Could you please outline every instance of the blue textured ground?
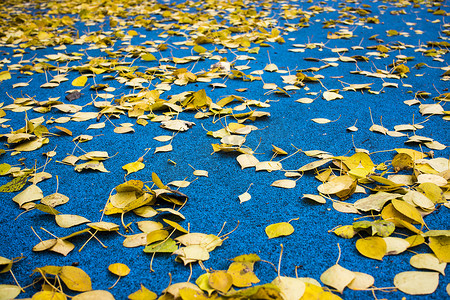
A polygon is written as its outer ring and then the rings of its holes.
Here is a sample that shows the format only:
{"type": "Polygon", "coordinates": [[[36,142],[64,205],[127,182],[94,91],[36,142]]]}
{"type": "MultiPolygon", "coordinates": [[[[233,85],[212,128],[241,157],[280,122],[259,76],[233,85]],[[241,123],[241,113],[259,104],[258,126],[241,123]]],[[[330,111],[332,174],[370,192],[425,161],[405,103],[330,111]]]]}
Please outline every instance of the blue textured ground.
{"type": "MultiPolygon", "coordinates": [[[[328,231],[338,225],[351,224],[356,216],[335,211],[330,200],[322,206],[301,200],[302,194],[315,193],[319,182],[310,174],[305,174],[294,189],[282,189],[269,186],[273,181],[284,178],[282,172],[257,172],[252,168],[241,170],[233,153],[213,153],[211,143],[218,143],[204,131],[223,128],[220,122],[213,124],[212,119],[194,119],[194,112],[182,112],[178,118],[197,123],[190,130],[179,134],[173,139],[173,152],[153,154],[153,149],[164,144],[153,140],[155,136],[172,134],[151,121],[144,128],[125,116],[112,120],[115,125],[126,122],[134,123],[135,133],[116,135],[111,123],[107,121],[105,129],[85,130],[96,120],[59,124],[73,132],[72,136],[50,137],[50,143],[38,150],[13,156],[8,152],[0,157],[0,163],[18,164],[18,159],[24,157],[26,167],[42,166],[46,158],[40,154],[55,149],[57,154],[44,170],[54,177],[39,184],[45,196],[56,191],[56,175],[59,179],[59,192],[68,196],[71,201],[58,208],[61,212],[81,215],[93,221],[98,220],[111,189],[124,181],[123,165],[137,160],[149,148],[153,148],[144,158],[145,169],[126,177],[150,182],[152,172],[156,172],[164,182],[195,178],[189,165],[209,172],[209,177],[200,177],[188,187],[180,190],[190,197],[182,211],[187,220],[174,219],[186,228],[190,224],[191,231],[218,234],[226,221],[224,232],[230,231],[239,223],[238,227],[204,264],[206,268],[217,270],[227,269],[231,258],[243,254],[256,253],[264,260],[277,264],[282,243],[284,248],[281,272],[287,276],[295,276],[295,266],[300,277],[317,278],[338,260],[338,242],[341,249],[340,264],[347,269],[368,273],[375,277],[375,287],[392,287],[394,274],[415,269],[408,264],[411,253],[385,257],[381,262],[360,256],[355,247],[356,239],[345,240],[328,231]],[[88,134],[96,137],[91,141],[79,145],[84,151],[105,150],[113,157],[103,163],[110,173],[89,172],[77,173],[72,167],[56,163],[74,150],[73,136],[88,134]],[[300,219],[291,223],[296,230],[291,236],[268,240],[264,230],[268,224],[287,221],[294,218],[300,219]],[[250,186],[251,200],[240,205],[238,198],[250,186]]],[[[388,53],[389,58],[357,63],[361,70],[373,71],[377,69],[388,70],[396,55],[414,56],[413,60],[407,62],[411,72],[405,79],[383,79],[398,84],[398,88],[385,87],[378,95],[363,92],[341,92],[343,99],[327,102],[319,95],[326,89],[342,89],[342,83],[373,83],[372,91],[382,90],[383,80],[348,73],[357,69],[354,63],[339,62],[339,67],[331,67],[312,74],[323,74],[323,86],[317,83],[306,84],[310,92],[319,92],[318,97],[312,104],[302,104],[294,101],[303,97],[315,98],[302,89],[290,93],[291,97],[274,94],[263,89],[263,82],[217,79],[212,82],[224,82],[228,87],[214,89],[206,83],[193,83],[181,87],[175,85],[161,96],[164,100],[175,94],[203,89],[215,103],[223,96],[233,94],[260,101],[272,100],[269,107],[270,117],[249,123],[261,129],[248,135],[245,144],[257,152],[259,161],[271,160],[273,144],[293,154],[294,146],[303,150],[324,150],[336,155],[348,155],[353,153],[354,146],[374,152],[406,147],[421,150],[417,145],[405,145],[406,137],[391,137],[369,131],[372,113],[374,122],[392,130],[395,125],[425,122],[417,134],[435,139],[445,145],[450,145],[450,126],[440,116],[422,117],[417,106],[407,106],[402,101],[412,99],[417,91],[431,92],[430,98],[420,99],[424,103],[435,103],[432,99],[445,91],[450,85],[440,77],[444,72],[440,68],[448,65],[448,54],[442,55],[442,62],[414,51],[427,41],[438,41],[449,19],[429,12],[426,6],[398,8],[381,2],[363,1],[371,6],[372,14],[380,16],[381,24],[365,24],[371,28],[353,25],[346,26],[357,38],[328,40],[327,33],[336,31],[340,28],[323,29],[321,21],[337,19],[338,11],[321,13],[311,19],[309,26],[283,36],[285,44],[272,43],[257,54],[251,54],[256,60],[236,61],[236,65],[248,64],[251,68],[246,73],[264,68],[271,61],[283,71],[323,66],[323,62],[305,61],[306,57],[321,58],[338,57],[333,48],[349,48],[345,56],[364,55],[371,50],[351,50],[351,46],[360,45],[364,47],[380,44],[368,38],[376,34],[387,44],[400,42],[414,47],[388,53]],[[290,52],[294,44],[327,43],[324,48],[306,49],[304,53],[290,52]],[[391,29],[409,33],[409,37],[385,35],[391,29]],[[326,118],[337,121],[327,124],[315,124],[311,118],[326,118]],[[352,133],[345,130],[357,121],[359,131],[352,133]],[[421,61],[431,66],[419,69],[413,67],[421,61]],[[391,11],[405,9],[406,14],[392,15],[391,11]],[[249,88],[245,93],[235,92],[239,88],[249,88]],[[413,30],[421,30],[424,34],[417,34],[413,30]],[[388,9],[379,10],[383,3],[388,9]],[[413,27],[405,22],[417,23],[413,27]]],[[[0,199],[2,206],[0,217],[0,256],[10,258],[22,256],[26,257],[12,267],[19,284],[27,286],[25,296],[29,297],[38,290],[30,286],[34,278],[29,276],[34,268],[49,265],[70,265],[75,262],[91,276],[94,289],[107,289],[117,278],[108,272],[107,265],[117,262],[126,263],[132,271],[110,291],[119,299],[123,299],[142,285],[159,294],[169,283],[169,272],[173,282],[187,281],[190,269],[174,261],[174,255],[157,255],[153,262],[154,273],[149,268],[151,256],[143,253],[142,248],[126,248],[122,246],[123,238],[116,234],[97,234],[107,249],[93,240],[79,253],[87,234],[70,240],[77,247],[66,257],[52,252],[36,253],[30,250],[39,241],[31,229],[31,225],[43,239],[51,237],[39,228],[43,227],[57,236],[64,236],[81,228],[62,229],[54,224],[53,217],[35,209],[17,217],[22,212],[11,199],[13,195],[2,193],[0,199]]],[[[49,97],[65,97],[65,91],[73,88],[69,82],[80,74],[69,72],[69,81],[52,90],[38,87],[45,82],[45,74],[22,75],[17,71],[11,71],[12,79],[0,82],[2,102],[6,105],[13,102],[6,94],[16,98],[26,94],[41,102],[49,97]],[[12,89],[13,84],[32,79],[28,87],[12,89]]],[[[14,48],[0,47],[11,62],[3,65],[3,70],[23,59],[41,58],[45,55],[61,52],[50,47],[33,51],[27,49],[23,57],[12,57],[14,48]]],[[[442,207],[425,219],[430,229],[448,229],[449,209],[442,207]]],[[[258,262],[254,271],[262,283],[273,281],[277,274],[270,264],[258,262]]],[[[0,129],[4,133],[23,127],[25,114],[6,111],[9,128],[0,129]]],[[[285,170],[294,170],[313,160],[302,154],[298,154],[282,162],[285,170]]],[[[130,42],[137,45],[146,40],[158,40],[161,30],[147,31],[143,28],[133,28],[147,37],[134,37],[130,42]]],[[[441,275],[439,287],[429,298],[442,299],[448,297],[445,289],[450,280],[441,275]]],[[[342,296],[346,299],[372,298],[372,291],[354,291],[346,289],[342,296]]],[[[207,60],[183,65],[195,72],[208,69],[214,61],[207,60]]],[[[29,110],[26,116],[30,119],[43,115],[45,119],[62,117],[68,114],[54,110],[44,115],[29,110]]],[[[275,83],[282,88],[281,74],[265,72],[262,76],[265,83],[275,83]]],[[[370,156],[376,164],[392,159],[393,152],[380,152],[370,156]]],[[[79,105],[90,103],[93,92],[85,88],[81,98],[71,103],[79,105]]],[[[387,293],[376,291],[377,298],[400,299],[406,295],[399,292],[387,293]]],[[[111,80],[109,84],[116,87],[115,96],[131,93],[131,89],[111,80]]],[[[14,284],[10,273],[0,274],[0,284],[14,284]]],[[[182,57],[192,54],[190,50],[172,49],[173,56],[182,57]]],[[[125,224],[142,220],[131,212],[125,215],[125,224]]],[[[68,45],[66,52],[83,52],[87,45],[76,46],[68,45]]],[[[78,23],[81,32],[99,30],[99,24],[88,27],[78,23]]],[[[449,148],[434,152],[436,156],[449,158],[449,148]]],[[[198,265],[193,265],[193,279],[204,273],[198,265]]],[[[87,50],[87,54],[93,57],[105,55],[97,50],[87,50]]],[[[138,61],[136,65],[148,67],[159,63],[138,61]]],[[[104,219],[120,224],[120,217],[111,216],[104,219]]],[[[311,3],[291,2],[306,10],[311,3]]],[[[170,37],[167,42],[184,41],[185,37],[170,37]]],[[[324,5],[338,8],[338,2],[327,1],[324,5]]],[[[236,56],[229,51],[225,56],[230,61],[236,56]]],[[[427,252],[427,247],[419,247],[413,251],[427,252]]],[[[8,182],[10,177],[1,177],[0,184],[8,182]]],[[[212,51],[216,45],[202,45],[212,51]]],[[[75,149],[74,155],[82,155],[82,150],[75,149]]],[[[353,202],[362,195],[356,195],[348,201],[353,202]]],[[[119,49],[122,41],[118,41],[113,48],[119,49]]],[[[162,51],[163,57],[170,57],[168,51],[162,51]]],[[[97,111],[93,106],[82,111],[97,111]]],[[[279,10],[272,10],[271,16],[278,14],[279,10]]],[[[88,85],[95,83],[90,77],[88,85]]],[[[86,62],[86,56],[79,62],[86,62]]]]}

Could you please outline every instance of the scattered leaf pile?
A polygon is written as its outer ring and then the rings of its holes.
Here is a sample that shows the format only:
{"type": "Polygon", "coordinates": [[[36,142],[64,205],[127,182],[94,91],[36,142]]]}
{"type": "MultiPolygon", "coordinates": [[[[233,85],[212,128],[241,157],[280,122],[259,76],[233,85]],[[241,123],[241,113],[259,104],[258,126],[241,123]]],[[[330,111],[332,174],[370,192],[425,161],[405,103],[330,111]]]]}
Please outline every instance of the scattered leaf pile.
{"type": "MultiPolygon", "coordinates": [[[[126,248],[140,247],[151,257],[150,272],[154,258],[172,255],[180,267],[198,265],[204,273],[192,281],[170,283],[165,290],[153,292],[144,286],[126,296],[130,299],[336,299],[346,290],[399,291],[411,295],[427,295],[436,292],[450,260],[450,230],[446,228],[429,228],[426,222],[428,215],[450,208],[450,160],[439,152],[447,149],[448,137],[439,135],[439,130],[431,137],[417,134],[431,117],[446,124],[450,119],[450,112],[445,106],[450,99],[449,89],[422,91],[408,83],[429,73],[433,80],[450,81],[450,67],[446,64],[450,31],[448,6],[442,1],[387,1],[380,3],[349,1],[258,1],[191,1],[168,4],[142,0],[128,1],[109,0],[33,1],[7,0],[0,8],[0,84],[4,103],[0,103],[0,137],[5,145],[0,151],[3,200],[10,199],[24,212],[39,211],[38,217],[47,217],[67,234],[59,237],[44,228],[39,228],[52,238],[44,239],[32,228],[39,241],[31,250],[35,252],[51,251],[66,257],[77,247],[80,252],[93,239],[106,248],[100,237],[113,237],[126,248]],[[314,176],[318,181],[317,193],[303,194],[303,200],[331,206],[338,212],[360,215],[352,222],[328,230],[343,239],[353,239],[356,251],[366,258],[381,261],[387,256],[414,252],[410,260],[411,270],[395,274],[392,287],[377,287],[373,275],[346,269],[337,262],[321,274],[314,274],[325,286],[313,278],[281,276],[280,271],[282,245],[277,276],[269,283],[260,283],[254,267],[266,262],[255,253],[234,257],[226,270],[207,269],[204,264],[216,248],[223,245],[235,229],[223,235],[191,231],[189,220],[180,210],[190,204],[189,197],[180,191],[199,179],[208,180],[208,171],[192,167],[194,179],[175,179],[169,182],[167,174],[138,177],[152,165],[145,157],[149,151],[158,156],[174,151],[174,141],[201,125],[211,142],[212,159],[225,152],[235,156],[236,164],[231,167],[281,174],[267,189],[298,189],[301,178],[314,176]],[[370,111],[371,124],[353,119],[344,132],[395,138],[407,146],[395,148],[389,161],[374,161],[371,151],[354,147],[354,153],[339,156],[322,150],[296,150],[289,154],[287,146],[271,140],[260,145],[273,156],[268,158],[246,144],[272,115],[272,102],[289,101],[301,107],[319,101],[336,103],[355,97],[376,96],[402,88],[412,96],[400,105],[415,106],[424,122],[386,127],[375,122],[370,111]],[[73,197],[58,192],[58,175],[44,171],[51,163],[82,177],[87,173],[121,173],[123,182],[115,186],[104,184],[109,191],[98,210],[102,213],[95,221],[63,207],[73,197]],[[159,144],[135,160],[120,161],[121,170],[108,170],[108,162],[117,155],[92,146],[104,134],[119,135],[115,139],[153,128],[156,124],[169,133],[152,137],[159,144]],[[273,55],[267,64],[258,64],[263,48],[296,53],[303,64],[281,65],[273,55]],[[399,38],[420,37],[423,22],[440,23],[440,31],[433,35],[437,40],[412,45],[401,42],[399,38]],[[363,45],[356,33],[385,27],[383,14],[398,16],[401,25],[367,38],[363,45]],[[310,27],[317,28],[321,25],[327,41],[300,44],[294,41],[310,27]],[[284,160],[301,154],[318,159],[292,170],[283,167],[284,160]],[[72,142],[73,152],[64,154],[57,148],[61,140],[72,142]],[[405,21],[414,9],[423,9],[423,19],[405,21]],[[41,182],[56,180],[56,191],[41,190],[41,182]],[[256,91],[264,90],[264,100],[248,98],[256,91]],[[343,81],[342,65],[354,67],[343,81]],[[228,80],[241,86],[228,94],[228,80]],[[125,214],[133,214],[139,221],[125,222],[125,214]],[[34,154],[33,165],[26,159],[34,154]]],[[[141,280],[124,261],[95,266],[113,273],[116,282],[103,290],[95,290],[88,271],[73,265],[32,266],[33,285],[23,287],[14,274],[14,264],[23,264],[24,257],[8,258],[0,257],[0,278],[13,284],[0,284],[0,299],[13,299],[26,292],[34,299],[114,299],[112,290],[126,275],[141,280]]],[[[297,230],[296,219],[265,225],[265,239],[289,238],[297,230]]],[[[330,117],[312,113],[308,126],[340,126],[345,113],[330,117]]],[[[241,204],[253,200],[250,191],[253,183],[236,197],[241,204]]]]}

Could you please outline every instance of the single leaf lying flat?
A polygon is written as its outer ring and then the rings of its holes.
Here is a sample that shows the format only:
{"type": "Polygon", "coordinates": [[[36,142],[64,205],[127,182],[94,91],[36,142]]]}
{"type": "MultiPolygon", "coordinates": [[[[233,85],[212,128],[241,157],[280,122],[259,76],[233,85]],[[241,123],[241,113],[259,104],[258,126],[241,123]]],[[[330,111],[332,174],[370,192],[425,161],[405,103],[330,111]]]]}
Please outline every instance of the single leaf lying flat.
{"type": "Polygon", "coordinates": [[[55,216],[55,220],[59,227],[68,228],[79,225],[81,224],[90,222],[89,220],[81,216],[69,214],[58,214],[55,216]]]}
{"type": "Polygon", "coordinates": [[[0,284],[0,299],[14,299],[20,294],[21,290],[19,286],[15,285],[4,284],[0,284]]]}
{"type": "Polygon", "coordinates": [[[421,254],[417,254],[411,257],[410,262],[411,265],[416,268],[421,269],[425,269],[438,272],[445,276],[445,269],[447,265],[447,263],[439,261],[439,259],[434,255],[430,253],[423,253],[421,254]]]}
{"type": "Polygon", "coordinates": [[[280,288],[280,290],[283,296],[284,296],[283,299],[300,299],[303,295],[305,291],[305,284],[301,279],[297,278],[281,276],[277,276],[271,283],[280,288]]]}
{"type": "Polygon", "coordinates": [[[251,199],[251,195],[247,192],[244,193],[238,196],[239,200],[241,204],[245,202],[250,200],[251,199]]]}
{"type": "Polygon", "coordinates": [[[380,260],[385,256],[387,248],[386,242],[380,237],[366,237],[368,238],[364,238],[357,240],[356,245],[357,250],[363,255],[369,258],[380,260]]]}
{"type": "Polygon", "coordinates": [[[260,281],[257,277],[253,271],[254,262],[248,261],[235,261],[231,263],[227,271],[227,273],[231,275],[233,281],[233,285],[237,287],[248,287],[255,283],[257,283],[260,281]]]}
{"type": "Polygon", "coordinates": [[[85,86],[86,82],[87,84],[87,78],[88,80],[87,76],[83,75],[81,76],[80,76],[76,78],[72,81],[72,85],[77,87],[81,87],[85,86]]]}
{"type": "Polygon", "coordinates": [[[289,223],[285,222],[280,222],[282,223],[277,223],[269,225],[266,227],[265,231],[269,239],[278,237],[283,236],[287,236],[293,233],[295,231],[294,230],[293,226],[289,223]]]}
{"type": "Polygon", "coordinates": [[[348,287],[353,290],[365,290],[372,286],[373,285],[375,281],[374,277],[368,274],[359,272],[353,272],[355,276],[355,278],[349,283],[348,287]]]}
{"type": "Polygon", "coordinates": [[[118,276],[122,277],[127,275],[130,273],[130,269],[127,265],[120,263],[115,263],[110,265],[109,264],[108,270],[112,273],[118,276]]]}
{"type": "Polygon", "coordinates": [[[294,188],[296,186],[296,182],[295,180],[285,179],[280,179],[282,180],[277,180],[272,183],[271,186],[283,188],[290,189],[294,188]]]}
{"type": "Polygon", "coordinates": [[[310,120],[312,121],[319,124],[326,124],[331,122],[331,120],[324,118],[314,118],[310,120]]]}
{"type": "Polygon", "coordinates": [[[431,294],[437,289],[439,282],[439,273],[437,272],[408,271],[397,274],[394,278],[394,285],[401,291],[407,294],[412,295],[426,295],[431,294]]]}
{"type": "Polygon", "coordinates": [[[342,293],[345,288],[356,278],[355,273],[337,264],[331,267],[324,272],[320,277],[320,279],[323,283],[336,289],[341,293],[342,293]]]}
{"type": "Polygon", "coordinates": [[[99,300],[113,300],[115,299],[113,295],[109,292],[104,290],[91,290],[93,291],[89,291],[81,293],[73,297],[72,300],[94,300],[98,299],[99,300]]]}
{"type": "Polygon", "coordinates": [[[233,284],[233,277],[225,271],[219,270],[221,271],[215,271],[211,273],[210,274],[208,280],[209,285],[214,289],[220,292],[221,293],[226,293],[230,289],[233,284]]]}
{"type": "Polygon", "coordinates": [[[135,162],[129,163],[123,166],[122,165],[122,169],[126,170],[128,175],[132,173],[136,172],[143,169],[145,166],[145,164],[139,161],[137,161],[135,162]]]}
{"type": "Polygon", "coordinates": [[[343,96],[335,92],[327,91],[325,91],[322,95],[323,98],[328,101],[339,99],[343,99],[343,96]]]}
{"type": "Polygon", "coordinates": [[[22,189],[25,185],[27,181],[28,175],[22,175],[24,176],[17,177],[15,178],[9,182],[1,186],[0,187],[0,192],[16,192],[22,189]]]}
{"type": "Polygon", "coordinates": [[[450,263],[450,237],[448,236],[430,236],[429,239],[429,246],[432,250],[434,254],[438,257],[439,260],[443,262],[450,263]]]}
{"type": "Polygon", "coordinates": [[[30,185],[23,191],[15,196],[12,200],[21,206],[29,202],[38,200],[43,198],[43,193],[41,189],[36,185],[30,185]]]}
{"type": "Polygon", "coordinates": [[[326,203],[326,199],[323,197],[319,195],[309,194],[304,194],[302,198],[303,199],[308,199],[316,202],[319,203],[323,204],[326,203]]]}
{"type": "Polygon", "coordinates": [[[141,284],[141,288],[135,292],[129,295],[128,294],[128,299],[133,300],[154,300],[158,298],[157,294],[151,291],[141,284]]]}
{"type": "Polygon", "coordinates": [[[59,275],[59,276],[68,288],[74,291],[83,292],[92,290],[91,280],[89,276],[81,269],[76,267],[70,266],[63,266],[59,275]]]}

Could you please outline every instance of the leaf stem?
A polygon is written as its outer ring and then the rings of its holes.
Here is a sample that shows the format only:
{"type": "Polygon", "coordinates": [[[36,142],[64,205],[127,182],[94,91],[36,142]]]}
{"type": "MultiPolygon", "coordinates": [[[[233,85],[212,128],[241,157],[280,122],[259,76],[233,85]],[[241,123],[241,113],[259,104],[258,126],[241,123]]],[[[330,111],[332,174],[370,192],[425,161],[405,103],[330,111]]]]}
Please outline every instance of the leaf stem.
{"type": "Polygon", "coordinates": [[[25,292],[25,290],[21,287],[16,278],[14,274],[11,269],[9,271],[11,274],[13,278],[17,285],[24,294],[25,292]]]}
{"type": "Polygon", "coordinates": [[[339,252],[338,257],[336,262],[336,266],[338,264],[341,256],[341,249],[339,243],[337,243],[338,248],[339,252]]]}
{"type": "Polygon", "coordinates": [[[279,259],[277,271],[278,276],[280,279],[280,273],[281,263],[283,251],[283,244],[280,244],[280,248],[281,247],[279,259]]]}

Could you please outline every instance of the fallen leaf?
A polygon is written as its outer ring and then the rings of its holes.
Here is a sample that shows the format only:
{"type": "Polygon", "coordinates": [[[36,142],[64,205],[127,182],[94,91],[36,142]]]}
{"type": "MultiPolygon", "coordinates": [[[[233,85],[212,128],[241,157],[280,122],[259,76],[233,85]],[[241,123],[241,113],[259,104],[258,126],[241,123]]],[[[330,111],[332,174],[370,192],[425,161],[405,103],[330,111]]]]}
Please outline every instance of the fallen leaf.
{"type": "Polygon", "coordinates": [[[78,87],[84,87],[86,85],[87,81],[87,76],[83,75],[81,76],[80,76],[76,78],[72,81],[72,85],[78,87]]]}
{"type": "Polygon", "coordinates": [[[73,300],[93,300],[97,299],[108,300],[113,300],[115,299],[113,295],[109,292],[104,290],[94,290],[90,291],[84,292],[74,296],[72,299],[73,300]]]}
{"type": "Polygon", "coordinates": [[[126,170],[128,175],[130,174],[138,171],[144,169],[145,165],[145,164],[139,161],[137,161],[135,162],[129,163],[123,166],[122,165],[122,169],[126,170]]]}
{"type": "Polygon", "coordinates": [[[62,266],[59,276],[66,286],[73,291],[84,292],[92,290],[92,286],[90,277],[81,269],[76,267],[70,266],[62,266]]]}
{"type": "Polygon", "coordinates": [[[282,180],[277,180],[272,183],[271,186],[283,188],[290,189],[295,188],[296,184],[296,182],[295,180],[285,179],[280,179],[282,180]]]}
{"type": "Polygon", "coordinates": [[[437,289],[439,282],[439,273],[435,272],[409,271],[397,274],[394,278],[394,285],[401,291],[407,294],[412,295],[426,295],[431,294],[437,289]]]}
{"type": "Polygon", "coordinates": [[[290,223],[286,222],[280,222],[282,223],[277,223],[269,225],[265,228],[265,231],[269,239],[278,237],[282,236],[286,236],[290,235],[294,232],[294,228],[290,223]]]}
{"type": "Polygon", "coordinates": [[[112,273],[120,277],[127,276],[130,272],[130,268],[126,265],[122,263],[113,263],[115,264],[111,264],[108,266],[108,270],[112,273]]]}
{"type": "Polygon", "coordinates": [[[347,286],[356,278],[355,274],[351,271],[342,267],[341,265],[335,264],[324,272],[320,277],[320,279],[323,283],[336,289],[341,293],[342,293],[347,286]]]}
{"type": "Polygon", "coordinates": [[[365,290],[369,288],[373,285],[375,281],[374,277],[368,274],[359,272],[353,272],[353,273],[356,277],[346,286],[353,290],[365,290]]]}
{"type": "Polygon", "coordinates": [[[356,243],[356,247],[359,253],[369,258],[380,260],[384,257],[386,253],[387,247],[386,243],[383,238],[379,237],[369,237],[365,238],[357,239],[356,243]]]}
{"type": "Polygon", "coordinates": [[[434,255],[430,253],[424,253],[420,254],[416,254],[410,258],[410,262],[411,266],[412,266],[419,269],[425,269],[438,272],[445,276],[445,269],[447,265],[447,263],[446,262],[442,262],[434,255]]]}

